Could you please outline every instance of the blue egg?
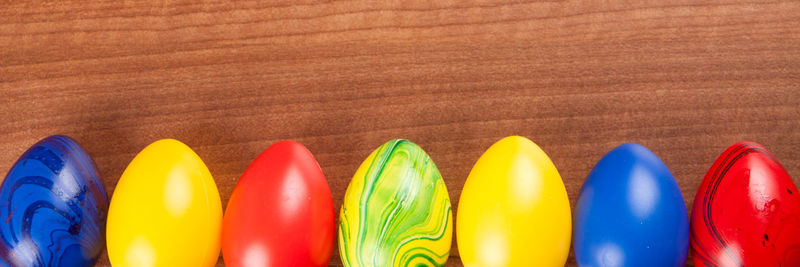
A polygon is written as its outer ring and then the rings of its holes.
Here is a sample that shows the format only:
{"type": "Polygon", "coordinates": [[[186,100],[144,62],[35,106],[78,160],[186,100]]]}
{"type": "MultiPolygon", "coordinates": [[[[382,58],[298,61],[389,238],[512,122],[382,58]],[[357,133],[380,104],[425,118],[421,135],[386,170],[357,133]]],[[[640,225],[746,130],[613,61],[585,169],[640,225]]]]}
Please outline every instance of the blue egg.
{"type": "Polygon", "coordinates": [[[580,266],[685,266],[689,244],[689,225],[688,214],[681,191],[669,169],[656,155],[646,148],[637,144],[624,144],[607,153],[595,166],[584,183],[579,196],[575,212],[574,243],[576,260],[580,266]]]}
{"type": "Polygon", "coordinates": [[[98,172],[93,161],[83,149],[73,140],[64,136],[51,136],[35,144],[24,153],[12,167],[0,186],[0,219],[6,223],[0,225],[0,266],[91,266],[104,248],[105,222],[108,207],[108,198],[99,178],[98,172]]]}

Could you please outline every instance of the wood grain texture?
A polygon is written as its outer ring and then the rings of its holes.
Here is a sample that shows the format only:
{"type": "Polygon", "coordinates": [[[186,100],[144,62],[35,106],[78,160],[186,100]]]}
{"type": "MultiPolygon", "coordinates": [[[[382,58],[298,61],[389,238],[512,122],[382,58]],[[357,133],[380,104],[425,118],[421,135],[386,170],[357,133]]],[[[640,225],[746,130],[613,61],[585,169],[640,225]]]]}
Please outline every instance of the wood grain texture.
{"type": "MultiPolygon", "coordinates": [[[[128,163],[144,146],[160,138],[176,138],[192,146],[208,165],[217,182],[224,206],[240,174],[261,151],[278,140],[293,139],[306,145],[317,158],[329,181],[337,211],[352,174],[370,151],[391,138],[408,138],[423,147],[436,162],[447,184],[454,208],[473,163],[492,143],[507,135],[523,135],[535,141],[551,156],[562,175],[573,206],[586,175],[603,154],[623,142],[643,143],[661,157],[675,174],[689,206],[711,162],[729,145],[741,140],[753,140],[768,147],[796,179],[800,176],[800,3],[795,1],[513,1],[509,0],[427,1],[288,1],[272,1],[0,1],[0,173],[6,173],[18,156],[37,140],[56,133],[72,136],[95,158],[109,194],[128,163]]],[[[455,242],[449,266],[461,266],[455,242]]],[[[330,265],[341,265],[336,251],[330,265]]],[[[97,265],[109,266],[106,255],[97,265]]]]}

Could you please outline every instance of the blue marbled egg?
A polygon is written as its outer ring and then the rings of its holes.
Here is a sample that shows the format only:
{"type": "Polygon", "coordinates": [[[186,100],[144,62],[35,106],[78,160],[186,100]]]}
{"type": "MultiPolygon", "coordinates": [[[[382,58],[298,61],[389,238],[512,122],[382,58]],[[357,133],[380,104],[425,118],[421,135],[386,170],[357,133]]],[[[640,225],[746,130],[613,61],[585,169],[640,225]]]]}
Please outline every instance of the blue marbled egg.
{"type": "Polygon", "coordinates": [[[91,266],[104,248],[105,222],[108,205],[108,198],[99,178],[98,172],[92,159],[74,140],[64,136],[51,136],[37,143],[27,150],[12,167],[0,186],[0,220],[5,221],[0,226],[0,266],[91,266]]]}

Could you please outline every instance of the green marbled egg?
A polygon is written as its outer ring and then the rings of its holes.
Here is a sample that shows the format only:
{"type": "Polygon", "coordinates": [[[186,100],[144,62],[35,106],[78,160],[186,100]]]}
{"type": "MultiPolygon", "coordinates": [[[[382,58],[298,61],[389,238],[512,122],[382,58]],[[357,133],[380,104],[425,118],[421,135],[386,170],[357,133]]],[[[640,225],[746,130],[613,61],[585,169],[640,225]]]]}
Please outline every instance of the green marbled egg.
{"type": "Polygon", "coordinates": [[[429,156],[417,145],[407,140],[393,140],[384,144],[369,155],[356,172],[347,189],[340,215],[338,230],[339,249],[342,261],[345,266],[443,266],[448,259],[452,240],[452,217],[451,206],[445,184],[437,168],[429,156]]]}

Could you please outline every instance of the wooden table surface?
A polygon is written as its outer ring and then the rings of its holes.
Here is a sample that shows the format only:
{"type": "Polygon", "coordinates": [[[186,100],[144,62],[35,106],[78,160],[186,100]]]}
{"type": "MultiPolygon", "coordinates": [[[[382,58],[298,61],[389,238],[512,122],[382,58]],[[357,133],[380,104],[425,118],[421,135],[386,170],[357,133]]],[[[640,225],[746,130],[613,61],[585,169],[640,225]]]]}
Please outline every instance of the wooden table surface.
{"type": "MultiPolygon", "coordinates": [[[[6,173],[18,156],[37,140],[56,133],[75,137],[95,159],[109,195],[128,162],[146,145],[161,138],[176,138],[191,146],[205,161],[215,178],[225,206],[240,174],[260,152],[278,140],[291,139],[305,144],[316,156],[329,182],[337,212],[352,174],[370,151],[391,138],[408,138],[423,147],[437,163],[448,187],[453,206],[457,206],[462,187],[473,164],[486,148],[504,136],[522,134],[540,145],[558,166],[573,205],[586,175],[600,156],[621,143],[642,143],[662,158],[677,178],[688,206],[711,163],[728,146],[740,140],[753,140],[768,147],[796,179],[800,176],[800,2],[792,1],[524,1],[501,0],[435,1],[307,1],[103,1],[0,1],[0,173],[6,173]]],[[[455,242],[448,265],[461,266],[455,242]]],[[[330,265],[342,265],[335,250],[330,265]]],[[[108,266],[105,254],[98,265],[108,266]]]]}

